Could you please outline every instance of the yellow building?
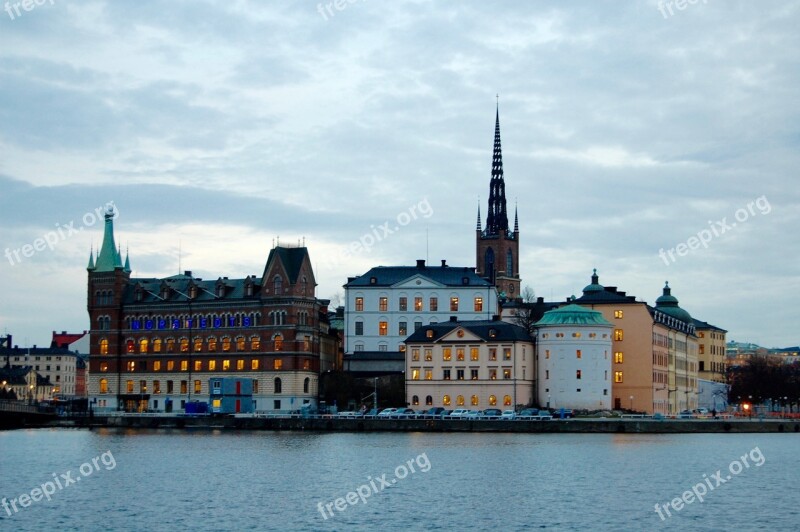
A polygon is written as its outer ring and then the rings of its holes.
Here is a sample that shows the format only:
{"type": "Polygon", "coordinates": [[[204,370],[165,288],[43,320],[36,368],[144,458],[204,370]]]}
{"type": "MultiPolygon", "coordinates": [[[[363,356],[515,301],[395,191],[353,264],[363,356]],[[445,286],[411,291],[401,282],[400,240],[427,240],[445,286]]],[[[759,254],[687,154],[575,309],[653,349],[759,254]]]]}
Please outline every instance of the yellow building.
{"type": "Polygon", "coordinates": [[[698,339],[698,378],[715,382],[726,383],[726,335],[727,331],[703,321],[695,319],[694,322],[698,339]]]}

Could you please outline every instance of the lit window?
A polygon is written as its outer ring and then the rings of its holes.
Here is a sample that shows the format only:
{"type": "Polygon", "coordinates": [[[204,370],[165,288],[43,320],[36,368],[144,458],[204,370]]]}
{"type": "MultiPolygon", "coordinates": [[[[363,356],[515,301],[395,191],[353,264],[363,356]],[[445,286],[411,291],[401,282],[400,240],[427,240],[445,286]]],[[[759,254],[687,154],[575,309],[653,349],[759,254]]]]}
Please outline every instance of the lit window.
{"type": "Polygon", "coordinates": [[[580,380],[582,376],[582,371],[580,370],[576,370],[576,379],[580,380]]]}
{"type": "Polygon", "coordinates": [[[623,352],[615,352],[614,357],[614,361],[619,364],[623,363],[623,352]]]}
{"type": "Polygon", "coordinates": [[[507,395],[505,395],[504,398],[504,405],[507,406],[511,406],[512,402],[512,400],[511,396],[507,395]]]}
{"type": "Polygon", "coordinates": [[[230,337],[223,337],[222,342],[222,349],[225,353],[226,352],[230,351],[231,347],[231,341],[230,337]]]}
{"type": "Polygon", "coordinates": [[[246,342],[244,337],[241,336],[236,338],[236,347],[237,351],[244,351],[245,349],[246,342]]]}
{"type": "Polygon", "coordinates": [[[175,366],[175,365],[174,361],[170,360],[168,361],[167,362],[167,371],[173,371],[175,366]]]}
{"type": "Polygon", "coordinates": [[[614,313],[614,317],[617,319],[619,319],[623,318],[623,310],[615,310],[614,313]]]}
{"type": "Polygon", "coordinates": [[[503,378],[506,379],[511,379],[511,369],[508,368],[504,368],[503,371],[503,378]]]}
{"type": "Polygon", "coordinates": [[[420,356],[420,352],[419,348],[413,348],[412,351],[412,361],[419,361],[420,356]]]}
{"type": "Polygon", "coordinates": [[[385,313],[388,309],[388,298],[386,297],[380,297],[379,300],[379,310],[385,313]]]}
{"type": "Polygon", "coordinates": [[[274,351],[281,351],[282,349],[283,342],[283,338],[281,334],[277,334],[274,338],[274,351]]]}
{"type": "Polygon", "coordinates": [[[433,373],[432,369],[425,369],[425,380],[432,380],[433,378],[433,373]]]}
{"type": "Polygon", "coordinates": [[[503,356],[504,360],[511,360],[511,349],[509,348],[504,348],[503,351],[503,356]]]}
{"type": "Polygon", "coordinates": [[[131,372],[135,371],[136,366],[136,362],[134,361],[130,361],[128,362],[127,363],[127,369],[130,373],[131,372]]]}
{"type": "Polygon", "coordinates": [[[457,297],[451,297],[450,300],[450,311],[453,312],[457,312],[458,310],[459,298],[457,297]]]}
{"type": "Polygon", "coordinates": [[[573,334],[572,332],[572,337],[576,338],[580,338],[581,337],[581,333],[579,332],[574,332],[573,334]]]}
{"type": "Polygon", "coordinates": [[[188,361],[186,360],[182,360],[181,363],[181,371],[187,371],[188,369],[188,361]]]}
{"type": "Polygon", "coordinates": [[[400,297],[399,300],[399,310],[402,311],[407,311],[407,297],[400,297]]]}
{"type": "Polygon", "coordinates": [[[615,371],[614,374],[614,382],[617,383],[622,383],[623,381],[623,372],[621,371],[615,371]]]}
{"type": "Polygon", "coordinates": [[[424,351],[426,361],[432,361],[432,349],[428,348],[427,347],[424,351]]]}
{"type": "Polygon", "coordinates": [[[478,297],[474,298],[474,311],[477,312],[482,312],[483,306],[483,298],[481,297],[478,297]]]}
{"type": "Polygon", "coordinates": [[[259,368],[259,360],[257,359],[251,359],[251,370],[258,370],[259,368]]]}
{"type": "Polygon", "coordinates": [[[489,378],[492,380],[496,380],[497,378],[497,369],[495,368],[490,368],[489,371],[489,378]]]}
{"type": "Polygon", "coordinates": [[[423,309],[423,301],[422,297],[415,297],[414,302],[414,310],[420,313],[423,309]]]}
{"type": "Polygon", "coordinates": [[[444,347],[442,352],[443,354],[443,360],[446,361],[450,361],[452,357],[451,352],[451,348],[449,347],[444,347]]]}
{"type": "Polygon", "coordinates": [[[180,341],[180,351],[183,352],[188,352],[189,348],[189,343],[188,339],[184,338],[183,337],[180,341]]]}
{"type": "Polygon", "coordinates": [[[225,359],[224,361],[223,359],[222,367],[223,371],[228,371],[230,368],[230,361],[229,359],[225,359]]]}
{"type": "Polygon", "coordinates": [[[107,339],[103,339],[101,340],[100,341],[100,354],[104,355],[108,354],[108,341],[107,339]]]}
{"type": "Polygon", "coordinates": [[[431,329],[427,329],[426,332],[426,338],[433,338],[434,335],[434,331],[431,329]]]}
{"type": "Polygon", "coordinates": [[[477,395],[472,395],[471,398],[471,405],[474,406],[478,406],[479,402],[479,399],[477,395]]]}
{"type": "Polygon", "coordinates": [[[216,360],[209,360],[208,363],[208,370],[211,371],[215,371],[216,369],[216,360]]]}
{"type": "Polygon", "coordinates": [[[364,301],[363,297],[356,297],[355,300],[355,310],[358,311],[363,311],[364,301]]]}
{"type": "Polygon", "coordinates": [[[161,352],[162,348],[162,340],[160,339],[155,339],[153,342],[153,353],[157,353],[161,352]]]}
{"type": "Polygon", "coordinates": [[[458,395],[456,399],[456,402],[457,406],[464,406],[465,403],[464,398],[462,395],[458,395]]]}
{"type": "Polygon", "coordinates": [[[621,329],[615,329],[614,334],[614,340],[618,341],[622,341],[623,339],[623,330],[621,329]]]}
{"type": "Polygon", "coordinates": [[[199,352],[202,350],[203,340],[200,338],[194,340],[194,350],[195,352],[199,352]]]}
{"type": "Polygon", "coordinates": [[[201,380],[195,380],[194,383],[194,393],[199,394],[201,394],[202,388],[201,380]]]}
{"type": "Polygon", "coordinates": [[[419,405],[419,397],[416,395],[415,394],[412,398],[412,405],[419,405]]]}
{"type": "Polygon", "coordinates": [[[273,365],[273,369],[276,370],[281,370],[283,366],[283,362],[282,359],[275,359],[273,365]]]}
{"type": "Polygon", "coordinates": [[[471,380],[478,380],[478,369],[471,369],[471,380]]]}
{"type": "Polygon", "coordinates": [[[420,376],[420,372],[419,368],[412,368],[412,380],[419,380],[420,376]]]}
{"type": "Polygon", "coordinates": [[[581,359],[582,357],[582,352],[579,348],[577,351],[576,349],[576,358],[581,359]]]}
{"type": "Polygon", "coordinates": [[[497,360],[497,349],[495,348],[490,348],[489,351],[489,360],[493,361],[497,360]]]}
{"type": "Polygon", "coordinates": [[[237,365],[236,369],[240,371],[243,370],[244,370],[245,361],[243,359],[239,359],[238,361],[237,359],[237,365]]]}
{"type": "Polygon", "coordinates": [[[127,380],[126,383],[126,390],[129,394],[134,392],[134,384],[133,380],[127,380]]]}
{"type": "Polygon", "coordinates": [[[103,362],[101,363],[100,364],[100,371],[103,372],[107,372],[108,370],[108,363],[103,362]]]}
{"type": "Polygon", "coordinates": [[[194,363],[194,371],[198,372],[201,371],[202,367],[202,361],[200,360],[195,360],[194,363]]]}
{"type": "Polygon", "coordinates": [[[128,340],[126,344],[126,352],[129,353],[134,353],[135,349],[135,345],[133,340],[128,340]]]}
{"type": "Polygon", "coordinates": [[[384,336],[388,335],[388,322],[384,321],[380,321],[382,322],[379,322],[379,334],[380,336],[384,336]]]}
{"type": "Polygon", "coordinates": [[[479,359],[479,348],[477,347],[471,347],[470,350],[471,356],[471,360],[474,361],[478,361],[479,359]]]}
{"type": "Polygon", "coordinates": [[[465,351],[463,347],[459,347],[456,349],[457,353],[457,360],[460,361],[464,361],[465,357],[465,351]]]}
{"type": "Polygon", "coordinates": [[[451,399],[449,395],[444,395],[443,398],[443,403],[445,406],[449,406],[451,403],[451,399]]]}
{"type": "Polygon", "coordinates": [[[490,395],[489,398],[489,405],[492,406],[496,406],[497,402],[497,399],[495,395],[490,395]]]}
{"type": "Polygon", "coordinates": [[[407,336],[407,322],[405,321],[400,321],[399,324],[398,330],[398,334],[401,336],[407,336]]]}
{"type": "Polygon", "coordinates": [[[260,337],[255,336],[250,338],[250,347],[251,351],[256,351],[260,349],[260,337]]]}
{"type": "Polygon", "coordinates": [[[147,353],[148,351],[148,340],[146,339],[141,339],[139,342],[139,353],[147,353]]]}

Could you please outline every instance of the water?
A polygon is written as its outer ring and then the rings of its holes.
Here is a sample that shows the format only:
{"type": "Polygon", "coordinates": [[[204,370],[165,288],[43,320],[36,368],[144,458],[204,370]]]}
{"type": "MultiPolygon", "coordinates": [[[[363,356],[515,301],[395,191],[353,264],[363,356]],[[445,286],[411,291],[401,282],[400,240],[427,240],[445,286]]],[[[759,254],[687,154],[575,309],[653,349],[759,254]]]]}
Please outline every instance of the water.
{"type": "Polygon", "coordinates": [[[304,530],[512,530],[796,530],[800,527],[794,493],[799,476],[798,434],[683,435],[583,434],[459,434],[403,433],[345,434],[148,430],[60,430],[0,431],[0,496],[10,500],[70,471],[69,479],[81,479],[54,492],[49,500],[36,501],[10,515],[0,506],[0,530],[304,530]],[[733,478],[707,493],[702,503],[695,500],[662,521],[653,506],[666,503],[708,478],[718,471],[733,478]],[[352,505],[340,500],[342,511],[324,506],[360,487],[367,498],[352,505]],[[729,465],[748,453],[748,466],[735,476],[730,473],[729,465]],[[404,474],[408,476],[382,489],[379,479],[385,472],[385,482],[404,474]]]}

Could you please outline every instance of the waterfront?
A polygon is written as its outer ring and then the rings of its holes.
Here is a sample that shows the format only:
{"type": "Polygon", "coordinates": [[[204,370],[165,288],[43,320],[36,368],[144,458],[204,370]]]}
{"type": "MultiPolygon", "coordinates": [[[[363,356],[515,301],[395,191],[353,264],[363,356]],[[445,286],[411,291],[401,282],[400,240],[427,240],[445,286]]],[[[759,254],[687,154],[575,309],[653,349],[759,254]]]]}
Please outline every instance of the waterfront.
{"type": "Polygon", "coordinates": [[[691,434],[669,435],[614,434],[308,433],[188,430],[104,429],[93,430],[38,429],[0,432],[0,497],[15,498],[71,470],[79,478],[80,466],[110,451],[113,455],[114,468],[101,461],[90,475],[11,515],[0,509],[0,528],[37,531],[45,526],[65,530],[159,530],[197,528],[221,530],[363,530],[399,526],[414,530],[490,529],[519,530],[537,528],[557,530],[652,530],[795,529],[798,515],[792,494],[798,473],[797,436],[790,434],[691,434]],[[741,472],[709,492],[702,503],[694,501],[662,521],[653,506],[678,497],[719,470],[727,474],[729,465],[757,448],[764,460],[759,467],[753,459],[741,472]],[[323,517],[322,507],[385,475],[389,481],[413,460],[414,471],[361,499],[323,517]]]}

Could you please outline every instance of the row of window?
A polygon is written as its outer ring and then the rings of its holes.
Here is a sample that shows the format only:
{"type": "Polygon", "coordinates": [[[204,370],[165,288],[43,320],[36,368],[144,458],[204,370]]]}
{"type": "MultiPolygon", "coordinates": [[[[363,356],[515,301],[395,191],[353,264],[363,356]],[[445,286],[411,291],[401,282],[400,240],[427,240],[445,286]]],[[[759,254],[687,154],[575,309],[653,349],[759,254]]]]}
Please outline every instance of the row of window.
{"type": "MultiPolygon", "coordinates": [[[[232,339],[226,336],[221,338],[218,343],[217,337],[204,338],[195,338],[191,343],[194,352],[216,352],[219,348],[224,352],[231,351],[234,346],[238,352],[251,351],[258,351],[262,348],[260,336],[253,336],[247,341],[243,335],[232,339]]],[[[126,339],[125,351],[129,354],[137,353],[142,354],[167,352],[165,353],[184,352],[190,352],[190,340],[184,337],[177,340],[173,338],[162,339],[158,338],[152,340],[144,338],[138,340],[126,339]]],[[[272,338],[271,343],[272,351],[278,352],[283,350],[284,340],[280,333],[276,333],[272,338]]],[[[102,337],[99,342],[100,354],[107,355],[109,348],[109,340],[102,337]]],[[[312,337],[308,335],[303,337],[303,351],[311,351],[312,337]]]]}
{"type": "MultiPolygon", "coordinates": [[[[453,347],[442,347],[442,361],[451,361],[453,358],[453,347]]],[[[465,361],[466,347],[455,347],[455,360],[460,361],[465,361]]],[[[480,349],[477,347],[469,347],[470,357],[470,361],[480,361],[480,349]]],[[[502,360],[511,360],[512,356],[512,352],[510,347],[503,347],[502,360]]],[[[411,348],[411,357],[412,361],[420,361],[420,348],[411,348]]],[[[498,359],[498,349],[493,347],[489,349],[489,361],[495,361],[498,359]]],[[[424,361],[432,361],[433,357],[433,352],[432,348],[424,348],[424,361]]],[[[525,359],[523,354],[523,360],[525,359]]]]}
{"type": "MultiPolygon", "coordinates": [[[[204,370],[209,371],[215,371],[219,370],[226,371],[234,370],[239,371],[257,371],[261,368],[259,359],[250,359],[249,363],[244,359],[238,359],[234,361],[228,359],[224,359],[220,361],[212,359],[207,361],[199,360],[194,360],[191,365],[193,371],[199,372],[204,370]]],[[[156,372],[161,371],[163,367],[167,372],[176,371],[176,367],[181,371],[189,371],[190,364],[188,360],[183,360],[179,361],[169,360],[164,364],[163,361],[156,360],[152,362],[152,371],[156,372]]],[[[147,371],[148,365],[148,361],[127,361],[125,367],[128,372],[143,371],[147,371]]],[[[272,370],[283,370],[283,359],[277,358],[272,361],[272,370]]],[[[310,370],[312,362],[308,359],[303,359],[302,366],[302,370],[310,370]]],[[[101,362],[99,366],[100,373],[109,371],[109,363],[105,362],[101,362]]]]}
{"type": "MultiPolygon", "coordinates": [[[[465,398],[462,394],[455,397],[455,406],[465,406],[465,398]]],[[[472,395],[470,398],[470,404],[473,406],[479,406],[481,403],[478,395],[472,395]]],[[[443,405],[449,406],[454,402],[450,395],[446,394],[442,398],[443,405]]],[[[493,395],[489,395],[488,400],[488,406],[496,406],[498,402],[497,396],[493,395]]],[[[509,395],[504,395],[502,404],[505,406],[512,406],[512,397],[509,395]]],[[[433,398],[429,394],[425,399],[425,405],[429,406],[433,405],[433,398]]],[[[419,396],[413,394],[412,399],[412,405],[419,405],[420,401],[419,396]]]]}
{"type": "MultiPolygon", "coordinates": [[[[413,301],[413,311],[420,312],[424,311],[424,297],[415,297],[413,301]]],[[[379,298],[378,307],[377,311],[386,312],[389,310],[389,298],[384,296],[379,298]]],[[[409,302],[407,297],[403,296],[398,298],[398,311],[405,312],[409,310],[409,302]]],[[[478,296],[473,298],[473,310],[476,312],[482,312],[484,303],[483,297],[478,296]]],[[[429,297],[428,312],[438,312],[438,297],[429,297]]],[[[459,309],[459,297],[453,295],[450,299],[450,304],[449,308],[451,312],[457,312],[459,309]]],[[[360,312],[364,311],[364,297],[355,297],[355,311],[360,312]]]]}
{"type": "MultiPolygon", "coordinates": [[[[425,380],[433,380],[433,368],[427,368],[411,367],[411,380],[420,380],[423,376],[425,380]]],[[[455,373],[455,380],[465,380],[466,372],[469,369],[469,380],[479,380],[480,368],[456,368],[455,373]]],[[[512,368],[503,366],[501,375],[503,379],[512,379],[512,368]]],[[[442,380],[452,380],[452,368],[442,368],[442,380]]],[[[488,368],[488,378],[495,381],[498,377],[498,368],[488,368]]],[[[526,368],[522,368],[522,378],[526,379],[526,368]]]]}
{"type": "MultiPolygon", "coordinates": [[[[175,381],[171,380],[165,381],[165,390],[162,389],[160,380],[152,380],[152,390],[151,392],[146,380],[140,380],[138,390],[135,390],[135,382],[132,380],[126,380],[126,393],[129,394],[139,393],[143,394],[150,393],[157,395],[162,393],[171,394],[175,393],[175,381]]],[[[112,393],[109,388],[108,383],[108,379],[102,377],[99,381],[99,394],[106,394],[112,393]]],[[[198,394],[208,394],[208,391],[203,391],[203,381],[199,380],[193,380],[193,393],[198,394]]],[[[273,381],[273,389],[272,393],[278,394],[282,393],[282,378],[276,377],[273,381]]],[[[188,380],[181,380],[179,383],[180,394],[188,394],[188,380]]],[[[309,393],[310,387],[310,378],[304,378],[303,389],[303,393],[309,393]]],[[[259,381],[256,379],[252,379],[253,394],[259,393],[259,381]]]]}

